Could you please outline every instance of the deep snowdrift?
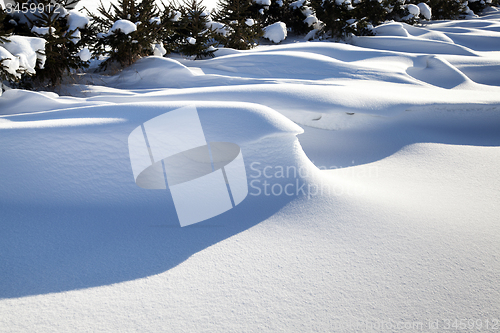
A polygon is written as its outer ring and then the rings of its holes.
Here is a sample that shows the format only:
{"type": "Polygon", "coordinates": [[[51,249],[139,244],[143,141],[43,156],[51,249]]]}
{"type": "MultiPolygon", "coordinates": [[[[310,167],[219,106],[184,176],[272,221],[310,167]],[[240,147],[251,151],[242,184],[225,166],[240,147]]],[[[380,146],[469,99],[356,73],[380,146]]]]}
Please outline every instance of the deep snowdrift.
{"type": "Polygon", "coordinates": [[[220,49],[215,59],[194,62],[180,59],[145,58],[115,76],[88,75],[77,76],[78,84],[64,86],[60,91],[74,97],[63,97],[56,94],[9,90],[0,99],[0,314],[0,327],[6,331],[66,331],[70,330],[143,331],[431,331],[437,321],[439,331],[461,318],[474,319],[474,329],[498,319],[500,265],[498,240],[500,236],[499,212],[500,112],[500,22],[496,14],[484,18],[457,22],[436,22],[419,28],[393,22],[377,28],[380,35],[353,39],[353,45],[328,43],[299,43],[277,46],[263,46],[249,52],[220,49]],[[231,142],[239,145],[244,158],[249,189],[248,197],[233,209],[198,224],[180,229],[170,190],[144,190],[134,183],[127,143],[130,132],[149,119],[187,105],[196,105],[207,142],[231,142]]]}

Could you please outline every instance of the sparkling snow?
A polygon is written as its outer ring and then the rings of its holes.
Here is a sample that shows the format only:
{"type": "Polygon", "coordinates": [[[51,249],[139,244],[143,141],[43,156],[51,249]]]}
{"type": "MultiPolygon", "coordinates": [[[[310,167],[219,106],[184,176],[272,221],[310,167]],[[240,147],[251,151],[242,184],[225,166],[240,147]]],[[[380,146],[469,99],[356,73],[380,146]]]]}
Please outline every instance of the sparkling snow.
{"type": "Polygon", "coordinates": [[[263,45],[247,52],[220,48],[213,59],[195,61],[181,58],[147,57],[115,75],[81,74],[57,93],[9,89],[0,100],[0,331],[55,331],[290,332],[395,332],[442,332],[457,319],[471,319],[475,326],[467,331],[479,331],[499,319],[500,281],[500,179],[498,169],[500,158],[500,14],[495,13],[467,20],[427,22],[417,27],[391,22],[375,28],[376,36],[355,37],[347,43],[305,42],[263,45]],[[143,190],[134,183],[126,142],[130,132],[145,121],[169,111],[195,104],[208,142],[236,142],[244,155],[250,195],[235,209],[190,227],[180,228],[169,190],[143,190]]]}

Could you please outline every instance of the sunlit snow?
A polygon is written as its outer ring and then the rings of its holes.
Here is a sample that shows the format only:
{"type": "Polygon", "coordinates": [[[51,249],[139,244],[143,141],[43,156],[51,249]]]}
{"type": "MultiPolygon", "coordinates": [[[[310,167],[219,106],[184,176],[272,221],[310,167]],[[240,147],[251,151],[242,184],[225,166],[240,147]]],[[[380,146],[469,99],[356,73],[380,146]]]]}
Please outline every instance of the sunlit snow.
{"type": "MultiPolygon", "coordinates": [[[[243,331],[324,332],[382,331],[441,332],[456,319],[474,319],[473,330],[499,319],[500,281],[500,174],[500,14],[494,13],[469,20],[429,22],[419,26],[390,22],[375,28],[376,36],[354,37],[345,43],[286,40],[279,45],[262,45],[248,52],[219,48],[213,58],[195,61],[175,56],[163,57],[163,45],[155,45],[157,56],[144,58],[122,71],[107,75],[92,72],[75,75],[55,93],[9,89],[0,98],[0,331],[100,331],[239,332],[243,331]],[[230,142],[239,145],[244,158],[250,194],[236,207],[201,223],[181,228],[169,190],[144,190],[135,184],[127,145],[129,133],[150,119],[185,106],[196,106],[207,142],[230,142]]],[[[26,45],[30,67],[37,55],[26,45]]],[[[424,16],[425,6],[416,6],[424,16]]]]}

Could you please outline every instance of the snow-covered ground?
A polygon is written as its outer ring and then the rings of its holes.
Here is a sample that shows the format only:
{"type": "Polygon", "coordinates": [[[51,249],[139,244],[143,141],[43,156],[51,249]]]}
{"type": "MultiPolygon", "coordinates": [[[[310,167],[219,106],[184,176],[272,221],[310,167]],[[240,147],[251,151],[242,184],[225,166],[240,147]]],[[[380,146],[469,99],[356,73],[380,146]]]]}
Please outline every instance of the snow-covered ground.
{"type": "Polygon", "coordinates": [[[351,43],[301,42],[259,47],[251,51],[218,50],[215,58],[201,61],[148,57],[114,76],[83,74],[61,89],[61,94],[15,90],[5,91],[0,101],[0,331],[102,331],[243,332],[375,331],[390,332],[500,331],[500,54],[500,14],[493,13],[476,20],[435,22],[418,28],[394,22],[377,28],[378,36],[354,38],[351,43]],[[128,152],[128,136],[136,127],[160,114],[195,104],[208,142],[224,141],[239,144],[245,163],[250,193],[243,202],[227,212],[200,223],[180,228],[170,190],[144,190],[135,184],[128,152]]]}

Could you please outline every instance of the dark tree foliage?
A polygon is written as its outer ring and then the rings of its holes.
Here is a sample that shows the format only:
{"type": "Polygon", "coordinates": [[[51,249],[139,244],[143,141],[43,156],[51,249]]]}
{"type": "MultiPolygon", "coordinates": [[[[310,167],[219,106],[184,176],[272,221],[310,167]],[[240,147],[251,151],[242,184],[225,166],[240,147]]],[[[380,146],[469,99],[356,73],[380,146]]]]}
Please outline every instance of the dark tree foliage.
{"type": "Polygon", "coordinates": [[[0,45],[4,43],[6,43],[9,41],[6,39],[10,34],[10,30],[9,32],[5,24],[8,18],[6,11],[0,5],[0,45]]]}
{"type": "MultiPolygon", "coordinates": [[[[9,24],[16,35],[32,36],[44,38],[47,42],[45,46],[45,52],[46,60],[43,68],[39,68],[33,77],[23,77],[23,82],[22,86],[28,87],[33,84],[41,89],[47,85],[54,87],[59,85],[63,76],[72,70],[88,67],[88,62],[83,62],[77,54],[86,43],[80,39],[74,38],[77,29],[69,30],[67,8],[72,8],[79,0],[30,0],[28,1],[18,1],[21,5],[24,3],[35,10],[24,13],[18,11],[16,17],[9,17],[9,23],[15,20],[15,24],[9,24]],[[33,27],[49,30],[47,34],[39,34],[33,27]],[[25,19],[21,20],[19,15],[23,15],[25,19]]],[[[87,29],[83,28],[80,35],[87,35],[87,29]]]]}
{"type": "MultiPolygon", "coordinates": [[[[9,42],[7,38],[9,34],[4,24],[7,18],[7,14],[4,9],[0,5],[0,46],[5,43],[9,42]]],[[[0,86],[3,86],[3,81],[17,81],[17,78],[11,73],[7,71],[7,68],[4,63],[11,59],[7,58],[3,58],[5,59],[0,58],[0,86]]]]}
{"type": "Polygon", "coordinates": [[[377,0],[364,0],[356,5],[355,12],[355,16],[359,19],[363,19],[368,22],[374,26],[378,25],[384,22],[387,18],[388,13],[385,7],[377,0]]]}
{"type": "Polygon", "coordinates": [[[164,42],[164,47],[168,54],[174,51],[177,51],[180,43],[182,39],[180,32],[182,23],[182,14],[180,10],[180,6],[176,2],[172,0],[170,4],[166,5],[162,2],[162,8],[160,12],[160,16],[162,29],[158,32],[158,40],[164,42]]]}
{"type": "Polygon", "coordinates": [[[227,27],[229,31],[226,36],[218,35],[217,39],[228,48],[231,48],[243,50],[252,48],[258,39],[263,36],[262,24],[257,20],[252,18],[252,9],[253,2],[250,0],[219,0],[217,5],[218,9],[213,14],[214,20],[222,23],[227,27]],[[248,24],[250,23],[249,19],[253,20],[253,24],[248,24]]]}
{"type": "MultiPolygon", "coordinates": [[[[39,35],[33,32],[33,35],[44,38],[47,42],[45,48],[45,54],[46,58],[44,68],[36,71],[35,80],[43,85],[47,80],[52,87],[59,84],[64,74],[69,72],[73,69],[88,67],[88,62],[83,62],[77,54],[79,50],[83,45],[82,41],[73,37],[77,29],[69,30],[68,15],[63,15],[59,13],[53,3],[58,3],[65,8],[74,4],[72,1],[50,0],[38,0],[38,3],[43,3],[45,10],[35,15],[34,20],[29,19],[32,26],[43,27],[54,29],[53,33],[49,33],[45,35],[39,35]]],[[[81,29],[80,34],[87,35],[86,29],[81,29]]]]}
{"type": "Polygon", "coordinates": [[[432,11],[432,19],[437,20],[454,19],[458,19],[464,16],[467,6],[467,0],[455,0],[451,1],[447,0],[429,0],[425,2],[431,7],[432,11]]]}
{"type": "Polygon", "coordinates": [[[480,14],[487,6],[484,0],[479,0],[481,1],[473,1],[475,2],[468,1],[468,7],[476,14],[480,14]]]}
{"type": "Polygon", "coordinates": [[[308,10],[313,11],[309,6],[310,5],[308,1],[301,1],[283,0],[281,6],[279,6],[273,2],[269,9],[270,13],[272,11],[277,12],[276,17],[272,23],[280,21],[286,24],[287,28],[293,32],[298,35],[304,35],[311,31],[312,27],[305,22],[306,16],[305,14],[308,10]],[[278,8],[274,9],[273,5],[278,8]]]}
{"type": "Polygon", "coordinates": [[[348,3],[337,4],[335,0],[311,0],[311,3],[316,13],[317,18],[324,23],[323,31],[327,36],[339,39],[345,38],[351,34],[356,34],[357,30],[352,20],[355,20],[355,12],[353,7],[348,3]]]}
{"type": "Polygon", "coordinates": [[[264,10],[262,15],[259,11],[259,16],[257,16],[263,26],[267,26],[274,23],[279,22],[284,22],[284,19],[287,14],[285,2],[282,0],[272,0],[270,6],[265,6],[260,9],[264,10]]]}
{"type": "Polygon", "coordinates": [[[97,36],[93,50],[95,56],[108,56],[108,59],[100,67],[105,68],[112,63],[117,63],[122,67],[130,65],[143,56],[153,55],[153,45],[162,41],[165,37],[166,31],[171,25],[169,20],[161,21],[161,14],[159,9],[153,0],[145,0],[141,1],[131,0],[119,0],[117,4],[111,4],[110,8],[106,9],[102,3],[98,8],[99,15],[88,13],[93,20],[92,29],[97,36]],[[135,24],[136,30],[130,33],[126,33],[119,29],[114,31],[110,31],[115,22],[120,20],[126,20],[135,24]]]}
{"type": "Polygon", "coordinates": [[[181,9],[182,16],[180,34],[182,41],[179,47],[179,52],[188,56],[195,56],[196,59],[201,59],[205,57],[214,57],[215,47],[214,32],[206,26],[209,21],[209,14],[204,6],[197,0],[192,0],[188,2],[185,2],[181,9]]]}

